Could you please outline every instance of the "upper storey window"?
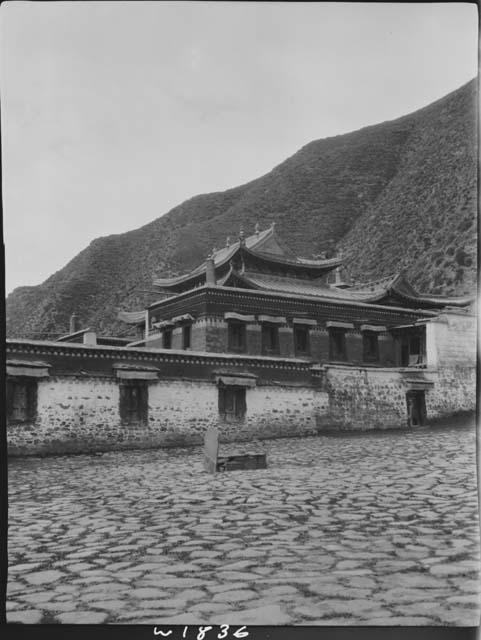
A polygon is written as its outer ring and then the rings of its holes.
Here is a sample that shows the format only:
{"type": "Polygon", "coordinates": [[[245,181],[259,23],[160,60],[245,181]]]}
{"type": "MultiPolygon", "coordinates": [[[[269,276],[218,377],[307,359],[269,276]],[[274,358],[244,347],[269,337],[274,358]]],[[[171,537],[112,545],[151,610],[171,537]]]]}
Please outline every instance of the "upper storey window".
{"type": "Polygon", "coordinates": [[[241,322],[229,321],[228,324],[228,345],[229,351],[238,352],[244,352],[246,349],[246,328],[245,323],[241,322]]]}
{"type": "Polygon", "coordinates": [[[182,348],[185,349],[190,349],[191,347],[191,326],[192,325],[188,324],[182,327],[182,348]]]}
{"type": "Polygon", "coordinates": [[[413,332],[400,336],[401,352],[401,366],[413,366],[425,363],[425,342],[422,334],[413,332]]]}
{"type": "Polygon", "coordinates": [[[163,348],[167,349],[171,349],[172,345],[172,329],[165,329],[163,332],[162,342],[163,348]]]}
{"type": "Polygon", "coordinates": [[[310,350],[309,337],[309,327],[300,325],[294,325],[294,338],[295,354],[300,356],[304,356],[308,355],[310,350]]]}
{"type": "Polygon", "coordinates": [[[378,337],[377,333],[367,331],[363,333],[363,358],[364,362],[379,362],[379,346],[378,337]]]}
{"type": "Polygon", "coordinates": [[[266,323],[262,325],[262,353],[266,355],[273,355],[279,353],[279,327],[275,324],[270,324],[266,323]]]}
{"type": "Polygon", "coordinates": [[[343,361],[347,360],[346,339],[346,333],[345,329],[331,327],[329,330],[329,354],[330,360],[337,361],[343,361]]]}

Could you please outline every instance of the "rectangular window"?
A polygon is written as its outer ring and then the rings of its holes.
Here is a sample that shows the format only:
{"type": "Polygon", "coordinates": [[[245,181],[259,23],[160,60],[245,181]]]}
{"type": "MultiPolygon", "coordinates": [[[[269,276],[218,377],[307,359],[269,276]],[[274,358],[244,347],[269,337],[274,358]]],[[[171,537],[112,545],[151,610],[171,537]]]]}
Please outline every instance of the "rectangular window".
{"type": "Polygon", "coordinates": [[[184,325],[182,329],[182,348],[185,349],[189,349],[191,346],[191,325],[184,325]]]}
{"type": "Polygon", "coordinates": [[[127,381],[120,385],[120,416],[122,424],[139,424],[146,423],[148,419],[148,387],[146,383],[136,380],[131,382],[127,381]]]}
{"type": "Polygon", "coordinates": [[[379,348],[378,337],[377,333],[367,331],[363,333],[363,358],[364,362],[379,362],[379,348]]]}
{"type": "Polygon", "coordinates": [[[294,335],[295,355],[308,355],[310,350],[309,341],[309,330],[307,326],[294,326],[294,335]]]}
{"type": "Polygon", "coordinates": [[[230,321],[228,324],[228,345],[229,351],[240,352],[244,352],[246,349],[246,328],[245,323],[239,322],[234,322],[230,321]]]}
{"type": "Polygon", "coordinates": [[[347,358],[346,347],[345,330],[340,328],[330,328],[329,332],[330,354],[330,360],[337,361],[345,361],[347,358]]]}
{"type": "Polygon", "coordinates": [[[7,380],[7,421],[14,423],[26,423],[35,421],[37,410],[37,381],[26,378],[17,380],[7,380]]]}
{"type": "Polygon", "coordinates": [[[397,339],[400,346],[400,365],[404,367],[422,364],[425,360],[424,350],[425,350],[423,338],[421,335],[412,334],[404,335],[397,339]]]}
{"type": "Polygon", "coordinates": [[[246,413],[246,389],[243,387],[228,386],[226,387],[219,387],[219,394],[218,398],[219,414],[228,417],[240,419],[244,417],[246,413]]]}
{"type": "Polygon", "coordinates": [[[163,331],[163,348],[167,349],[171,349],[172,341],[172,331],[171,329],[167,329],[163,331]]]}
{"type": "Polygon", "coordinates": [[[279,353],[279,335],[278,326],[273,324],[262,324],[262,353],[266,355],[277,354],[279,353]]]}

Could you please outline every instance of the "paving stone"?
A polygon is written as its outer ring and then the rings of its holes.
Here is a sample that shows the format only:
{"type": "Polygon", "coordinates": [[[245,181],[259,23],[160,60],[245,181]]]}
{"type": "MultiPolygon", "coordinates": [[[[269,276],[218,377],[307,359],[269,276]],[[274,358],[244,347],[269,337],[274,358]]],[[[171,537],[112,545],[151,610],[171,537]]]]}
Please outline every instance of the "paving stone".
{"type": "Polygon", "coordinates": [[[92,601],[91,605],[94,609],[98,609],[105,610],[111,612],[121,611],[125,609],[127,603],[123,600],[109,599],[111,600],[98,600],[92,601]]]}
{"type": "Polygon", "coordinates": [[[233,590],[225,591],[218,593],[213,596],[213,600],[216,602],[228,602],[235,603],[251,599],[257,597],[257,593],[255,591],[247,589],[239,589],[233,590]]]}
{"type": "Polygon", "coordinates": [[[81,589],[82,596],[101,596],[101,599],[105,599],[105,594],[130,591],[130,587],[128,587],[124,584],[120,583],[105,582],[94,584],[81,589]]]}
{"type": "Polygon", "coordinates": [[[236,583],[227,582],[220,584],[207,584],[207,590],[212,593],[218,593],[227,591],[248,589],[248,585],[242,582],[236,583]]]}
{"type": "Polygon", "coordinates": [[[447,603],[459,604],[467,606],[470,606],[474,608],[479,608],[481,603],[481,595],[477,594],[473,595],[468,595],[462,596],[460,595],[448,597],[446,600],[447,603]]]}
{"type": "Polygon", "coordinates": [[[258,558],[265,555],[265,552],[252,549],[236,549],[228,553],[227,558],[258,558]]]}
{"type": "Polygon", "coordinates": [[[36,610],[23,610],[21,611],[9,611],[7,614],[7,623],[37,624],[41,622],[43,615],[42,611],[36,610]]]}
{"type": "Polygon", "coordinates": [[[94,565],[90,564],[92,563],[78,563],[62,562],[62,566],[66,566],[67,570],[71,572],[78,572],[82,571],[86,569],[93,568],[94,565]]]}
{"type": "Polygon", "coordinates": [[[309,626],[349,626],[353,625],[355,620],[351,617],[345,616],[346,617],[338,616],[334,616],[330,617],[317,619],[302,620],[302,625],[309,626]]]}
{"type": "Polygon", "coordinates": [[[34,572],[24,577],[30,584],[36,585],[45,584],[50,584],[58,580],[66,575],[66,574],[57,570],[44,570],[46,571],[34,572]]]}
{"type": "Polygon", "coordinates": [[[206,580],[197,578],[181,577],[176,578],[172,577],[163,577],[161,583],[162,587],[167,588],[181,587],[186,588],[192,587],[203,586],[206,584],[206,580]]]}
{"type": "Polygon", "coordinates": [[[442,611],[442,617],[440,617],[440,624],[467,627],[471,626],[474,627],[479,627],[480,619],[479,611],[463,608],[465,609],[449,610],[442,611]]]}
{"type": "Polygon", "coordinates": [[[338,562],[337,562],[335,566],[336,570],[346,570],[355,569],[362,565],[362,562],[358,560],[354,561],[355,560],[342,560],[338,562]]]}
{"type": "Polygon", "coordinates": [[[371,589],[375,588],[377,586],[377,582],[373,579],[368,577],[362,576],[350,576],[346,582],[348,588],[353,587],[371,589]]]}
{"type": "Polygon", "coordinates": [[[135,624],[164,625],[174,625],[178,624],[191,625],[206,624],[207,618],[205,620],[199,619],[200,614],[199,612],[195,613],[187,612],[189,613],[183,613],[176,615],[170,615],[166,613],[152,618],[144,619],[135,622],[135,624]]]}
{"type": "Polygon", "coordinates": [[[46,602],[51,600],[55,596],[55,592],[39,592],[27,593],[22,596],[22,600],[28,602],[32,604],[38,604],[46,602]]]}
{"type": "Polygon", "coordinates": [[[108,617],[106,613],[93,611],[75,611],[73,612],[65,613],[57,615],[56,617],[61,623],[68,624],[102,624],[108,617]]]}
{"type": "Polygon", "coordinates": [[[249,572],[233,571],[220,571],[217,573],[217,577],[219,580],[232,581],[244,581],[251,582],[259,580],[259,576],[257,574],[249,572]]]}
{"type": "Polygon", "coordinates": [[[370,618],[365,621],[365,624],[376,626],[433,626],[433,619],[425,616],[386,616],[384,617],[378,617],[370,618]]]}
{"type": "Polygon", "coordinates": [[[232,571],[242,570],[252,566],[256,564],[255,560],[250,559],[252,560],[245,560],[234,562],[230,562],[224,565],[223,566],[223,570],[232,571]]]}
{"type": "Polygon", "coordinates": [[[442,564],[434,565],[430,567],[430,573],[435,576],[459,576],[457,575],[467,576],[476,571],[459,564],[452,564],[442,564]]]}
{"type": "Polygon", "coordinates": [[[190,601],[195,600],[201,599],[206,597],[206,592],[200,589],[187,589],[176,593],[176,597],[190,601]]]}
{"type": "MultiPolygon", "coordinates": [[[[166,598],[157,601],[157,605],[156,605],[159,610],[163,610],[167,609],[177,611],[185,611],[187,604],[187,599],[181,598],[173,597],[175,598],[166,598]]],[[[145,608],[150,608],[152,601],[147,601],[145,604],[145,608]]],[[[144,603],[141,604],[142,608],[144,608],[144,603]]]]}
{"type": "Polygon", "coordinates": [[[153,599],[161,598],[166,594],[165,590],[158,588],[154,588],[144,587],[140,588],[132,589],[129,593],[130,596],[135,598],[153,599]]]}
{"type": "Polygon", "coordinates": [[[271,595],[294,595],[299,593],[298,589],[292,586],[288,585],[279,585],[277,586],[273,586],[263,590],[262,593],[263,597],[271,595]]]}
{"type": "MultiPolygon", "coordinates": [[[[271,626],[282,625],[288,625],[292,622],[292,618],[278,605],[274,605],[248,609],[242,609],[238,611],[228,612],[227,617],[230,625],[267,625],[271,626]]],[[[219,621],[226,619],[221,617],[216,624],[223,624],[219,621]]],[[[215,615],[213,617],[215,621],[215,615]]]]}
{"type": "Polygon", "coordinates": [[[70,612],[77,607],[77,599],[70,599],[70,601],[65,602],[55,601],[51,601],[45,602],[39,605],[44,611],[48,611],[53,613],[62,612],[70,612]]]}
{"type": "Polygon", "coordinates": [[[341,613],[354,615],[365,610],[374,609],[375,604],[372,600],[362,599],[353,599],[343,600],[327,599],[323,601],[323,606],[331,612],[338,614],[341,613]]]}
{"type": "Polygon", "coordinates": [[[228,603],[200,602],[202,603],[197,603],[191,606],[191,611],[193,612],[198,611],[204,613],[216,613],[223,612],[230,609],[231,605],[228,603]]]}
{"type": "Polygon", "coordinates": [[[26,563],[10,565],[8,567],[8,574],[25,573],[31,571],[41,566],[41,563],[37,562],[33,563],[26,563]]]}

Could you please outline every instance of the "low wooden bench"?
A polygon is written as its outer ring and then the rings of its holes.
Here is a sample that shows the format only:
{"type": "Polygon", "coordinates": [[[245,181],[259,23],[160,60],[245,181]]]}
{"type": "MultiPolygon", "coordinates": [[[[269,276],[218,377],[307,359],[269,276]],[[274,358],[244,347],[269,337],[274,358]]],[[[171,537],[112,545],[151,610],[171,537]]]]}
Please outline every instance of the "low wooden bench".
{"type": "Polygon", "coordinates": [[[204,466],[205,470],[211,473],[233,470],[240,470],[263,469],[267,468],[266,459],[266,454],[239,454],[221,457],[218,456],[219,444],[219,436],[217,428],[208,428],[205,434],[204,441],[204,466]]]}

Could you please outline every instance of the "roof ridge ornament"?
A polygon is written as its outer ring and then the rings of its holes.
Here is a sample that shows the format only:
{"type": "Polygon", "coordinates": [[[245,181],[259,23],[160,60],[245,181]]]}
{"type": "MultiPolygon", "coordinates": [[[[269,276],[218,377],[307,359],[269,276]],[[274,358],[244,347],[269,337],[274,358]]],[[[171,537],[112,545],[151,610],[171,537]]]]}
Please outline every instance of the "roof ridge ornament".
{"type": "Polygon", "coordinates": [[[239,242],[240,246],[245,246],[245,234],[242,226],[241,226],[239,234],[239,242]]]}

